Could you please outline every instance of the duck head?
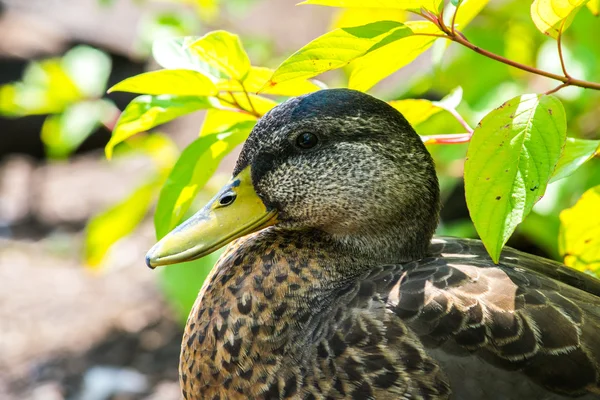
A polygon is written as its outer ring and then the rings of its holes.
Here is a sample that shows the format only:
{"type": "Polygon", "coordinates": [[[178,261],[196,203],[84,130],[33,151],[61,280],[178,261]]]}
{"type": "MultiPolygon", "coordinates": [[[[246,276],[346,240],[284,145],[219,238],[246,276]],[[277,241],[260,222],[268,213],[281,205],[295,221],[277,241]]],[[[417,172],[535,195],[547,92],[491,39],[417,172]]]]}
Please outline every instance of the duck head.
{"type": "Polygon", "coordinates": [[[205,207],[166,236],[149,251],[146,258],[147,264],[151,267],[187,261],[206,255],[237,238],[273,225],[282,230],[305,231],[308,237],[319,238],[349,254],[380,262],[399,262],[423,258],[438,222],[439,208],[439,188],[432,159],[419,137],[403,116],[388,104],[364,93],[346,89],[329,89],[290,99],[274,108],[258,121],[243,147],[231,179],[205,207]]]}

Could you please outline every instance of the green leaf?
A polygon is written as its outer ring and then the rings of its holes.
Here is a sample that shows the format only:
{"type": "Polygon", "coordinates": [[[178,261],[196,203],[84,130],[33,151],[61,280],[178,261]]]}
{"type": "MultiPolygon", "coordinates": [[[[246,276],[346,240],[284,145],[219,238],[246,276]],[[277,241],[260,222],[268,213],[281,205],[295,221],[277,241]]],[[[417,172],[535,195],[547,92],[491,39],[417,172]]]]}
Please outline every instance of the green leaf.
{"type": "Polygon", "coordinates": [[[161,39],[154,42],[152,50],[153,56],[156,62],[165,69],[186,69],[198,71],[208,77],[214,82],[228,78],[227,75],[198,57],[196,53],[191,50],[190,46],[194,43],[198,41],[200,37],[189,36],[181,38],[171,38],[161,39]]]}
{"type": "Polygon", "coordinates": [[[46,118],[41,130],[41,138],[46,148],[46,152],[50,158],[66,158],[91,134],[102,125],[104,121],[110,120],[118,110],[113,104],[105,100],[97,100],[95,101],[81,102],[68,107],[63,113],[52,115],[46,118]]]}
{"type": "Polygon", "coordinates": [[[355,7],[366,8],[364,7],[375,8],[384,8],[410,10],[411,11],[420,12],[421,8],[438,13],[443,3],[443,0],[372,0],[368,1],[362,0],[306,0],[298,4],[317,5],[348,8],[355,7]]]}
{"type": "Polygon", "coordinates": [[[366,54],[385,37],[396,32],[397,37],[409,35],[413,32],[403,24],[395,21],[381,21],[358,27],[336,29],[312,41],[289,57],[277,68],[265,89],[285,81],[310,78],[327,71],[342,67],[366,54]]]}
{"type": "Polygon", "coordinates": [[[111,247],[118,241],[133,231],[142,220],[149,210],[154,194],[157,189],[157,182],[154,180],[136,189],[130,196],[123,201],[91,219],[86,228],[85,237],[85,261],[88,266],[97,268],[100,264],[111,247]]]}
{"type": "Polygon", "coordinates": [[[196,195],[214,173],[223,157],[246,139],[255,123],[254,121],[246,121],[231,127],[227,132],[217,133],[200,137],[186,148],[173,168],[165,184],[161,190],[155,215],[155,225],[157,238],[161,238],[179,224],[185,215],[196,195]]]}
{"type": "Polygon", "coordinates": [[[550,182],[554,182],[570,175],[576,171],[580,166],[593,157],[600,148],[600,140],[588,140],[572,138],[568,137],[566,141],[566,144],[562,153],[550,182]]]}
{"type": "Polygon", "coordinates": [[[563,31],[567,29],[575,15],[583,5],[584,5],[590,0],[534,0],[531,6],[531,16],[534,23],[539,30],[543,33],[554,38],[557,38],[561,30],[563,31]]]}
{"type": "Polygon", "coordinates": [[[564,259],[566,265],[581,271],[591,271],[597,274],[600,268],[600,214],[598,211],[600,208],[600,185],[586,191],[574,206],[561,212],[560,219],[561,223],[559,237],[559,250],[564,259]]]}
{"type": "Polygon", "coordinates": [[[225,74],[231,78],[239,80],[244,80],[250,69],[250,60],[244,49],[238,36],[225,31],[214,31],[209,33],[192,43],[189,47],[190,51],[204,62],[225,74]]]}
{"type": "Polygon", "coordinates": [[[221,81],[217,84],[217,88],[222,91],[241,92],[245,90],[250,93],[256,93],[261,91],[261,94],[265,94],[285,96],[297,96],[313,92],[324,88],[324,84],[318,85],[308,80],[297,80],[285,82],[275,86],[268,86],[264,90],[260,91],[267,83],[275,70],[268,68],[252,66],[242,85],[239,81],[230,79],[221,81]]]}
{"type": "Polygon", "coordinates": [[[411,62],[430,47],[437,38],[436,36],[420,36],[440,34],[439,29],[432,23],[428,21],[407,21],[402,30],[397,29],[374,46],[362,57],[356,59],[349,64],[350,74],[348,87],[356,90],[367,91],[377,83],[411,62]]]}
{"type": "Polygon", "coordinates": [[[553,96],[529,94],[516,97],[486,115],[475,130],[468,149],[464,173],[466,198],[471,217],[484,244],[494,262],[498,262],[502,248],[518,224],[524,219],[544,193],[548,182],[560,157],[566,138],[566,119],[564,109],[559,100],[553,96]]]}
{"type": "Polygon", "coordinates": [[[405,100],[391,101],[389,104],[404,115],[404,116],[413,127],[427,120],[434,115],[444,110],[433,102],[423,99],[407,99],[405,100]]]}
{"type": "Polygon", "coordinates": [[[122,113],[115,127],[111,138],[105,149],[106,156],[109,160],[112,156],[114,147],[118,144],[137,133],[146,131],[154,127],[172,120],[176,118],[199,110],[211,108],[215,105],[211,99],[205,97],[187,96],[171,96],[167,95],[157,96],[144,95],[136,98],[130,103],[122,113]]]}
{"type": "Polygon", "coordinates": [[[215,96],[218,92],[216,86],[208,77],[196,71],[183,69],[176,70],[161,70],[144,73],[124,80],[109,89],[109,93],[117,91],[155,95],[161,95],[165,94],[181,96],[215,96]]]}
{"type": "Polygon", "coordinates": [[[62,66],[80,91],[84,96],[89,98],[98,97],[104,94],[111,71],[112,62],[109,56],[105,53],[97,49],[86,46],[77,46],[65,54],[61,61],[62,66]]]}

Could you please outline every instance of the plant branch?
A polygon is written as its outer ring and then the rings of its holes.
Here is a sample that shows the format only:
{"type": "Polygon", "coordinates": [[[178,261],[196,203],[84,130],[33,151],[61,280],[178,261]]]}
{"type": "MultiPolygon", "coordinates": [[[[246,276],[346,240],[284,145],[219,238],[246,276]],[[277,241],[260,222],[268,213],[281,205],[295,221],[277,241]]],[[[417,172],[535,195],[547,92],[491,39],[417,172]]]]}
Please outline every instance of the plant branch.
{"type": "Polygon", "coordinates": [[[487,57],[522,70],[566,83],[570,85],[593,89],[600,90],[600,83],[586,81],[567,77],[556,74],[533,67],[519,63],[483,49],[473,44],[469,41],[461,34],[458,32],[453,36],[449,36],[448,39],[460,44],[478,53],[487,57]]]}
{"type": "Polygon", "coordinates": [[[259,117],[260,117],[260,115],[256,110],[253,104],[250,96],[243,82],[240,79],[239,83],[242,88],[244,93],[252,112],[259,117]]]}
{"type": "Polygon", "coordinates": [[[569,83],[562,83],[556,87],[544,93],[547,95],[553,94],[554,93],[565,87],[569,86],[569,83]]]}
{"type": "Polygon", "coordinates": [[[566,19],[564,19],[559,30],[557,40],[557,44],[558,52],[562,70],[565,77],[572,79],[570,75],[568,73],[566,69],[563,53],[562,46],[562,36],[566,19]]]}
{"type": "Polygon", "coordinates": [[[459,8],[462,3],[462,0],[458,2],[453,15],[452,18],[451,25],[451,29],[453,36],[455,33],[455,23],[459,8]]]}
{"type": "Polygon", "coordinates": [[[425,145],[440,144],[461,144],[469,142],[472,136],[472,133],[460,133],[458,134],[445,134],[437,135],[421,136],[422,141],[425,145]]]}
{"type": "MultiPolygon", "coordinates": [[[[509,59],[481,48],[471,42],[458,30],[449,29],[445,24],[443,20],[425,13],[421,13],[421,16],[437,25],[445,35],[438,35],[440,36],[466,47],[479,54],[510,66],[538,75],[559,81],[566,85],[555,88],[558,90],[568,86],[576,86],[589,89],[600,90],[600,83],[587,81],[573,78],[567,74],[564,68],[565,75],[554,74],[550,72],[526,65],[509,59]]],[[[437,35],[416,33],[416,35],[433,36],[437,35]]],[[[565,62],[561,55],[561,63],[565,62]]],[[[562,55],[562,48],[560,52],[562,55]]]]}
{"type": "Polygon", "coordinates": [[[240,112],[255,116],[255,117],[260,118],[260,116],[258,113],[247,110],[240,105],[240,104],[231,92],[227,92],[230,94],[232,100],[230,100],[226,98],[219,94],[218,93],[215,97],[222,102],[227,104],[232,107],[231,109],[227,108],[222,108],[222,110],[229,111],[240,112]]]}
{"type": "Polygon", "coordinates": [[[111,104],[111,115],[108,117],[101,120],[102,125],[109,131],[112,133],[113,132],[122,113],[119,109],[119,108],[111,104]]]}
{"type": "Polygon", "coordinates": [[[452,108],[445,108],[445,110],[449,112],[465,129],[469,134],[471,134],[475,131],[457,111],[456,109],[452,108]]]}

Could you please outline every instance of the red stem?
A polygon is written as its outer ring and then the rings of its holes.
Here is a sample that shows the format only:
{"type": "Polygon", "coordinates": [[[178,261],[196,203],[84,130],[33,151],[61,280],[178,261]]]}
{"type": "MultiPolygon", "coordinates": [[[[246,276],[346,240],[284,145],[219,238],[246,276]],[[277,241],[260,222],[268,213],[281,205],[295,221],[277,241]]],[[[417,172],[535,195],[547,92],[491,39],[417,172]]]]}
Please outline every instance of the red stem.
{"type": "Polygon", "coordinates": [[[447,134],[439,135],[421,136],[422,141],[425,145],[440,144],[460,144],[469,142],[472,136],[472,133],[461,133],[459,134],[447,134]]]}

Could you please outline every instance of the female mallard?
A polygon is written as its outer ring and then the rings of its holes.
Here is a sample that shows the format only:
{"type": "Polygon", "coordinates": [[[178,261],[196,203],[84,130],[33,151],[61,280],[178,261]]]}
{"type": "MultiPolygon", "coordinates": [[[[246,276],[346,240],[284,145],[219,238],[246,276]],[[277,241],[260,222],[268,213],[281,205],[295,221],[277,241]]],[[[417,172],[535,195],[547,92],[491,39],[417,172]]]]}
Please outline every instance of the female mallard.
{"type": "Polygon", "coordinates": [[[549,260],[506,249],[498,265],[493,264],[479,241],[456,239],[432,239],[439,217],[439,191],[433,161],[416,133],[401,114],[383,102],[360,92],[340,89],[322,91],[289,100],[269,112],[257,124],[243,148],[231,180],[209,204],[153,247],[146,258],[151,267],[199,258],[240,237],[220,259],[205,284],[188,319],[181,352],[180,377],[185,399],[531,399],[596,398],[600,393],[600,282],[549,260]]]}

